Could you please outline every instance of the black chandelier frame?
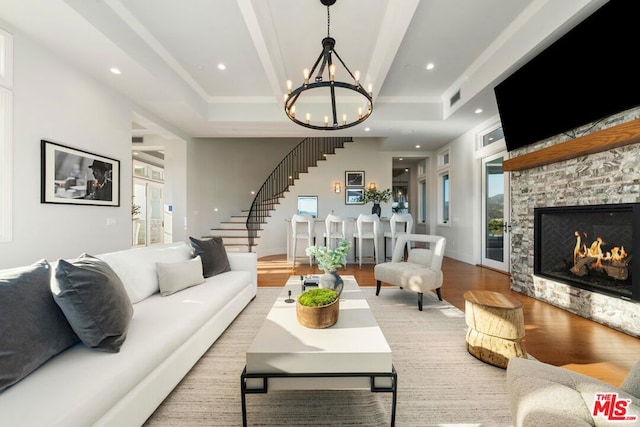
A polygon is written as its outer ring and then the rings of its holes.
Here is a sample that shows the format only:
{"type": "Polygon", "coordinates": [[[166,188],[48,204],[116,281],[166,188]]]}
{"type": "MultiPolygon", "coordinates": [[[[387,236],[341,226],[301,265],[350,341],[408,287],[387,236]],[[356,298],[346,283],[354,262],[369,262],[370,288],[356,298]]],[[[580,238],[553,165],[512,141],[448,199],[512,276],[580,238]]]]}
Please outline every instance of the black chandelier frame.
{"type": "Polygon", "coordinates": [[[312,76],[320,64],[320,67],[313,83],[306,77],[302,85],[297,88],[292,90],[285,99],[284,108],[287,117],[297,124],[304,127],[317,130],[337,130],[349,128],[358,125],[367,119],[371,114],[373,110],[372,93],[365,90],[344,62],[335,49],[335,39],[329,35],[330,23],[329,7],[334,4],[336,0],[320,0],[323,5],[327,6],[327,37],[323,38],[322,43],[323,49],[314,64],[308,75],[312,76]],[[309,90],[327,87],[330,89],[330,93],[332,117],[332,124],[318,125],[313,124],[309,121],[303,121],[297,118],[293,108],[302,93],[309,90]],[[364,97],[367,101],[366,112],[363,108],[363,114],[358,116],[357,120],[339,123],[336,102],[336,88],[341,88],[353,91],[364,97]],[[355,84],[337,81],[332,78],[330,71],[333,65],[333,54],[337,58],[349,75],[354,80],[355,84]],[[329,75],[328,81],[325,81],[322,76],[326,68],[329,75]]]}

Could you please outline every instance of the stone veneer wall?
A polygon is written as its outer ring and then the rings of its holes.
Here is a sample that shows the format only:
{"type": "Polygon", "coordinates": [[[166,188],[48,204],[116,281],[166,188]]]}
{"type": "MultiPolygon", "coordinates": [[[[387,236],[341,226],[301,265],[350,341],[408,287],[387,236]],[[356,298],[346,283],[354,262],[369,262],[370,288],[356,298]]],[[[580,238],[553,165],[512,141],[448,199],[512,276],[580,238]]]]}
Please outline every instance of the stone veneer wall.
{"type": "MultiPolygon", "coordinates": [[[[511,198],[511,290],[533,297],[636,337],[640,337],[640,303],[633,302],[588,291],[533,275],[534,249],[534,207],[546,207],[627,203],[640,202],[640,144],[633,144],[603,152],[520,171],[510,172],[511,198]]],[[[640,107],[610,117],[577,130],[576,135],[581,136],[640,118],[640,107]]],[[[572,139],[563,134],[509,153],[511,158],[572,139]]],[[[639,248],[634,248],[638,259],[639,248]]]]}

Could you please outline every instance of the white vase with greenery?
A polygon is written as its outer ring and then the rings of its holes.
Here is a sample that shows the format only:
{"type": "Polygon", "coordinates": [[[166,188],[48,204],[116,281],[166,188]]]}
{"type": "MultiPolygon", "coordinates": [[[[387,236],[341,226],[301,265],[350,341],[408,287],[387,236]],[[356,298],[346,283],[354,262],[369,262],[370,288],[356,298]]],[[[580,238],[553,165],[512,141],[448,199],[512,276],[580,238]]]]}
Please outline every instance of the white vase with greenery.
{"type": "Polygon", "coordinates": [[[343,282],[338,273],[338,269],[346,264],[347,256],[351,243],[346,240],[341,240],[336,249],[332,250],[324,246],[309,246],[305,251],[307,256],[314,256],[320,269],[324,270],[325,274],[320,277],[319,283],[319,287],[323,288],[334,289],[340,296],[343,286],[343,282]]]}

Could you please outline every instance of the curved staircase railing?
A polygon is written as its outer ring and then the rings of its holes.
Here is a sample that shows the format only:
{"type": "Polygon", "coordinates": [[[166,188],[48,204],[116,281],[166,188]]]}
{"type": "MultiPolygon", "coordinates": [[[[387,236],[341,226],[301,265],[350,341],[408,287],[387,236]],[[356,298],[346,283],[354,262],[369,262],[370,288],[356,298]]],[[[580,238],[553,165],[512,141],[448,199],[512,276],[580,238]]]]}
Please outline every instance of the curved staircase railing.
{"type": "Polygon", "coordinates": [[[310,137],[303,140],[287,154],[266,179],[256,194],[247,217],[246,224],[248,234],[249,252],[251,252],[259,231],[271,212],[279,202],[279,200],[300,175],[307,172],[309,167],[314,166],[328,154],[335,154],[335,149],[344,147],[344,143],[353,141],[352,137],[310,137]]]}

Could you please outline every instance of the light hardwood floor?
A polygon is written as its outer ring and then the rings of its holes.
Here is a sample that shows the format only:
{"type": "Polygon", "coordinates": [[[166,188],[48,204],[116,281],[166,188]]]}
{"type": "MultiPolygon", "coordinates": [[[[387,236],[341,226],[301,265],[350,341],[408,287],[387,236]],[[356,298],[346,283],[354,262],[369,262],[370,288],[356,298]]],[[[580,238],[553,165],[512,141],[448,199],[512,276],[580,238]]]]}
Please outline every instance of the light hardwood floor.
{"type": "MultiPolygon", "coordinates": [[[[511,295],[523,302],[526,331],[525,345],[529,354],[541,361],[592,376],[615,386],[619,386],[632,366],[640,357],[640,339],[636,338],[555,307],[551,305],[523,295],[510,290],[510,277],[504,273],[446,258],[443,263],[444,283],[442,287],[443,298],[464,312],[464,302],[463,295],[467,290],[482,289],[496,291],[511,295]]],[[[321,273],[316,266],[310,267],[302,258],[298,259],[295,269],[285,261],[285,254],[261,258],[258,263],[258,286],[282,286],[289,276],[313,273],[317,274],[321,273]]],[[[375,286],[372,264],[363,265],[361,270],[355,263],[341,270],[341,274],[354,275],[360,286],[375,286]]]]}

